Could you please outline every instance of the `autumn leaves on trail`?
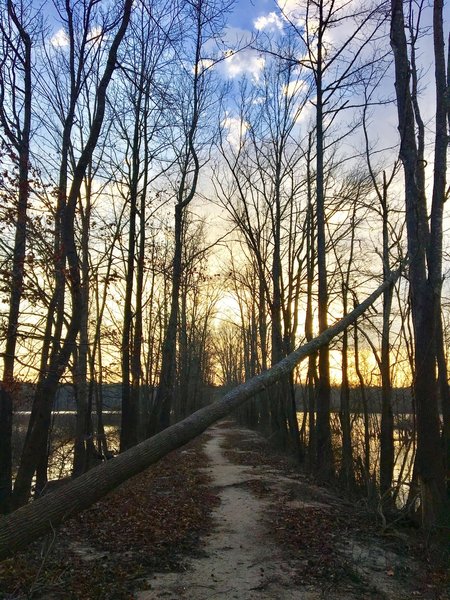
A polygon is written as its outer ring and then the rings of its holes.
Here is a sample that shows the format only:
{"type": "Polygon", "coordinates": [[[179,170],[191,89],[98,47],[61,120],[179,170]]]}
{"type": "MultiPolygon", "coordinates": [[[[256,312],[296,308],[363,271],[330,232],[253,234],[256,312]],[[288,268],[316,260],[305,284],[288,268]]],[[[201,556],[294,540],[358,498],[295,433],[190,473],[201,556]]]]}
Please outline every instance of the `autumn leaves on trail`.
{"type": "MultiPolygon", "coordinates": [[[[355,512],[356,507],[309,481],[285,455],[275,453],[265,440],[251,431],[239,428],[230,422],[222,422],[191,444],[170,454],[155,465],[121,486],[97,504],[69,522],[44,542],[36,543],[0,565],[0,590],[12,597],[32,595],[63,600],[81,597],[85,599],[154,600],[171,597],[203,600],[215,596],[224,598],[286,600],[302,597],[317,600],[326,595],[334,600],[404,600],[414,597],[430,600],[445,599],[444,578],[434,558],[426,564],[405,554],[405,540],[382,536],[365,511],[355,512]],[[40,552],[43,548],[47,555],[43,564],[40,552]]],[[[425,555],[424,549],[411,545],[410,550],[425,555]]]]}

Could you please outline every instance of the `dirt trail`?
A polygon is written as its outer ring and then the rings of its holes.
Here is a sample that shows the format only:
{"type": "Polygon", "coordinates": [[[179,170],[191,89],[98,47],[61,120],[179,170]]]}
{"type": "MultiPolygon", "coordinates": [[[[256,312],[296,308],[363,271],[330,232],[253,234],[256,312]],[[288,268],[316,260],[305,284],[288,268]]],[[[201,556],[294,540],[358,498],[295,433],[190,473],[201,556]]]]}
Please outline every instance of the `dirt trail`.
{"type": "MultiPolygon", "coordinates": [[[[213,598],[247,600],[320,600],[354,600],[363,598],[393,600],[411,598],[412,588],[394,577],[394,572],[410,572],[415,567],[407,558],[388,552],[376,544],[347,539],[339,543],[342,561],[348,566],[348,571],[343,578],[313,581],[306,579],[303,583],[299,574],[308,570],[310,561],[303,555],[297,558],[275,542],[270,520],[280,493],[290,493],[295,489],[294,499],[289,502],[289,507],[299,511],[299,519],[305,507],[325,512],[340,501],[322,489],[304,482],[301,477],[286,475],[269,466],[232,463],[223,448],[231,431],[236,435],[236,430],[217,427],[210,430],[211,438],[206,442],[205,450],[210,462],[207,471],[221,501],[214,513],[215,528],[205,539],[201,556],[191,559],[184,572],[155,574],[148,582],[148,589],[137,594],[137,600],[173,599],[208,600],[213,598]],[[254,486],[262,485],[271,492],[263,497],[251,491],[254,486]]],[[[248,442],[257,435],[247,430],[239,430],[240,437],[248,442]]],[[[420,598],[427,597],[419,593],[420,598]]]]}
{"type": "MultiPolygon", "coordinates": [[[[151,589],[138,594],[138,600],[150,600],[161,598],[200,600],[214,598],[246,599],[299,598],[290,588],[290,572],[278,548],[268,539],[263,521],[264,510],[267,506],[267,502],[257,498],[242,486],[258,476],[245,467],[231,463],[225,456],[221,447],[221,443],[226,433],[225,429],[215,428],[211,430],[212,437],[206,442],[205,451],[211,463],[207,470],[211,477],[213,486],[219,490],[220,504],[215,512],[214,518],[216,526],[213,532],[205,539],[204,556],[193,560],[185,573],[158,574],[150,581],[151,589]]],[[[317,596],[304,597],[312,600],[317,596]]]]}

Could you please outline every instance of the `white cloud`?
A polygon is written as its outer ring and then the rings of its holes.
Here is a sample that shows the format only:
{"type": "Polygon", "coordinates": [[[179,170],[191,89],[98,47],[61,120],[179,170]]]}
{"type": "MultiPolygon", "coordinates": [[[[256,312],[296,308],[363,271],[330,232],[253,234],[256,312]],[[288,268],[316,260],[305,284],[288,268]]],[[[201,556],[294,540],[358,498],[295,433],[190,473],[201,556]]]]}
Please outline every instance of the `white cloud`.
{"type": "Polygon", "coordinates": [[[295,95],[304,90],[307,86],[306,82],[305,81],[301,79],[296,79],[298,80],[294,80],[283,86],[283,94],[289,97],[291,97],[295,95]]]}
{"type": "Polygon", "coordinates": [[[266,29],[271,30],[277,30],[281,31],[283,28],[283,22],[280,16],[274,12],[269,13],[269,14],[258,17],[254,22],[254,27],[258,30],[262,30],[266,29]]]}
{"type": "MultiPolygon", "coordinates": [[[[306,24],[310,35],[314,35],[317,31],[319,24],[319,18],[317,6],[314,9],[314,3],[311,4],[307,19],[306,20],[307,13],[304,2],[297,0],[276,0],[281,13],[281,17],[293,23],[300,29],[306,29],[306,24]]],[[[360,0],[333,0],[332,7],[334,15],[341,18],[346,15],[357,14],[360,4],[360,0]]],[[[344,30],[347,28],[341,24],[336,27],[332,27],[333,31],[337,30],[344,30]]],[[[331,3],[325,3],[325,15],[331,7],[331,3]]],[[[330,36],[330,28],[326,28],[326,35],[330,36]]]]}
{"type": "MultiPolygon", "coordinates": [[[[290,19],[296,19],[304,17],[306,12],[305,6],[305,2],[300,0],[277,0],[277,4],[284,15],[290,19]]],[[[341,9],[347,9],[351,4],[351,11],[354,12],[356,8],[358,8],[360,4],[360,0],[333,0],[333,11],[335,12],[341,9]]],[[[329,10],[331,3],[325,3],[324,9],[325,13],[329,10]]],[[[311,16],[313,11],[310,11],[311,16]]]]}
{"type": "Polygon", "coordinates": [[[281,11],[283,16],[290,21],[297,24],[303,19],[305,13],[304,8],[301,8],[299,0],[277,0],[277,3],[281,11]]]}
{"type": "Polygon", "coordinates": [[[224,62],[225,71],[229,78],[234,78],[240,75],[247,74],[251,76],[254,81],[258,81],[261,72],[265,64],[265,58],[255,51],[250,49],[247,50],[241,51],[234,54],[229,54],[224,62]]]}
{"type": "MultiPolygon", "coordinates": [[[[307,15],[304,3],[303,4],[297,0],[276,0],[284,20],[294,24],[299,30],[304,30],[308,29],[310,35],[314,35],[317,31],[319,24],[317,13],[312,7],[308,14],[308,18],[306,19],[307,15]]],[[[338,6],[340,0],[335,0],[335,6],[338,6]]]]}
{"type": "Polygon", "coordinates": [[[242,147],[245,141],[245,135],[249,128],[249,124],[245,121],[239,118],[227,115],[223,120],[221,124],[223,128],[227,130],[226,139],[227,141],[233,148],[238,149],[242,147]]]}
{"type": "Polygon", "coordinates": [[[258,96],[252,100],[252,104],[255,105],[263,105],[266,100],[265,96],[258,96]]]}
{"type": "Polygon", "coordinates": [[[89,31],[88,36],[88,42],[92,43],[97,44],[101,43],[103,36],[103,30],[101,26],[95,26],[89,31]]]}
{"type": "Polygon", "coordinates": [[[201,73],[206,70],[212,68],[214,64],[214,61],[211,59],[201,59],[198,64],[198,68],[200,73],[201,73]]]}
{"type": "Polygon", "coordinates": [[[228,26],[223,31],[222,39],[225,44],[232,48],[235,47],[241,47],[251,42],[252,38],[252,32],[248,30],[240,28],[228,26]]]}
{"type": "Polygon", "coordinates": [[[65,47],[69,45],[69,39],[64,29],[59,29],[50,39],[50,44],[54,47],[60,48],[65,47]]]}
{"type": "Polygon", "coordinates": [[[308,122],[314,118],[315,114],[315,105],[314,107],[315,98],[311,98],[309,102],[306,103],[298,114],[296,120],[297,123],[303,123],[308,122]]]}

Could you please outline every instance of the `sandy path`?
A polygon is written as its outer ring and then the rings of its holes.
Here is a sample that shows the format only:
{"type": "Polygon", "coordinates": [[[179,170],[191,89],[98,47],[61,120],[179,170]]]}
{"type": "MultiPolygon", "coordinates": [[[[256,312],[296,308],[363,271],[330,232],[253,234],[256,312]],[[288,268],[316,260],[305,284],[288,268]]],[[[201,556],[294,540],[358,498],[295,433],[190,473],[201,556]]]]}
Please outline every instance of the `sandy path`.
{"type": "MultiPolygon", "coordinates": [[[[209,536],[205,537],[200,557],[190,559],[184,572],[170,573],[157,573],[147,581],[148,589],[137,594],[136,600],[207,600],[211,599],[264,600],[410,600],[413,594],[415,565],[407,557],[394,554],[376,540],[344,538],[336,544],[336,551],[344,560],[356,577],[355,581],[316,579],[315,583],[299,582],[299,575],[305,568],[305,558],[295,559],[274,542],[268,521],[277,501],[277,493],[295,490],[295,499],[285,502],[298,510],[299,523],[305,506],[327,511],[334,505],[339,507],[341,501],[326,490],[305,482],[301,476],[286,475],[268,465],[255,467],[233,463],[225,456],[222,446],[228,432],[238,432],[241,439],[251,440],[258,435],[248,430],[227,429],[216,427],[209,430],[211,436],[204,447],[210,463],[206,470],[211,479],[211,484],[221,500],[213,515],[215,525],[209,536]],[[271,493],[263,498],[253,495],[248,485],[257,480],[270,486],[271,493]],[[410,572],[410,577],[393,577],[394,573],[410,572]]],[[[431,593],[418,596],[423,600],[433,600],[437,597],[431,593]]]]}
{"type": "Polygon", "coordinates": [[[283,558],[279,550],[269,539],[263,520],[266,503],[243,488],[241,484],[260,477],[249,467],[233,464],[225,457],[221,447],[221,442],[225,434],[223,429],[214,428],[209,431],[213,435],[204,448],[211,465],[207,470],[212,480],[212,486],[217,488],[221,503],[215,511],[214,518],[216,525],[214,531],[205,540],[205,556],[191,561],[186,572],[180,573],[157,574],[149,583],[152,588],[137,595],[138,600],[151,600],[159,598],[201,600],[220,598],[245,600],[258,599],[298,599],[313,600],[319,596],[305,591],[300,597],[297,590],[290,589],[291,566],[283,558]]]}

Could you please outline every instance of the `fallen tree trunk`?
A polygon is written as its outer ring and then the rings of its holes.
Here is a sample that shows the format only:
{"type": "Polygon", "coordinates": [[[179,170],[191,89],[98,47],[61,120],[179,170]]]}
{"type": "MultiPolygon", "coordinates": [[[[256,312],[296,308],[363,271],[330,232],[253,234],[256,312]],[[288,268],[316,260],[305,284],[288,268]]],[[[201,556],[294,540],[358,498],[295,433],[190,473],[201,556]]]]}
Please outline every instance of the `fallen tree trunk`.
{"type": "Polygon", "coordinates": [[[54,492],[31,503],[0,519],[0,560],[4,559],[55,528],[67,519],[93,504],[123,482],[147,468],[171,451],[185,444],[242,404],[258,392],[290,373],[301,360],[317,350],[354,323],[400,275],[400,269],[395,272],[363,302],[350,313],[320,335],[294,351],[270,369],[235,388],[219,400],[197,411],[188,417],[119,455],[114,459],[93,469],[54,492]]]}

